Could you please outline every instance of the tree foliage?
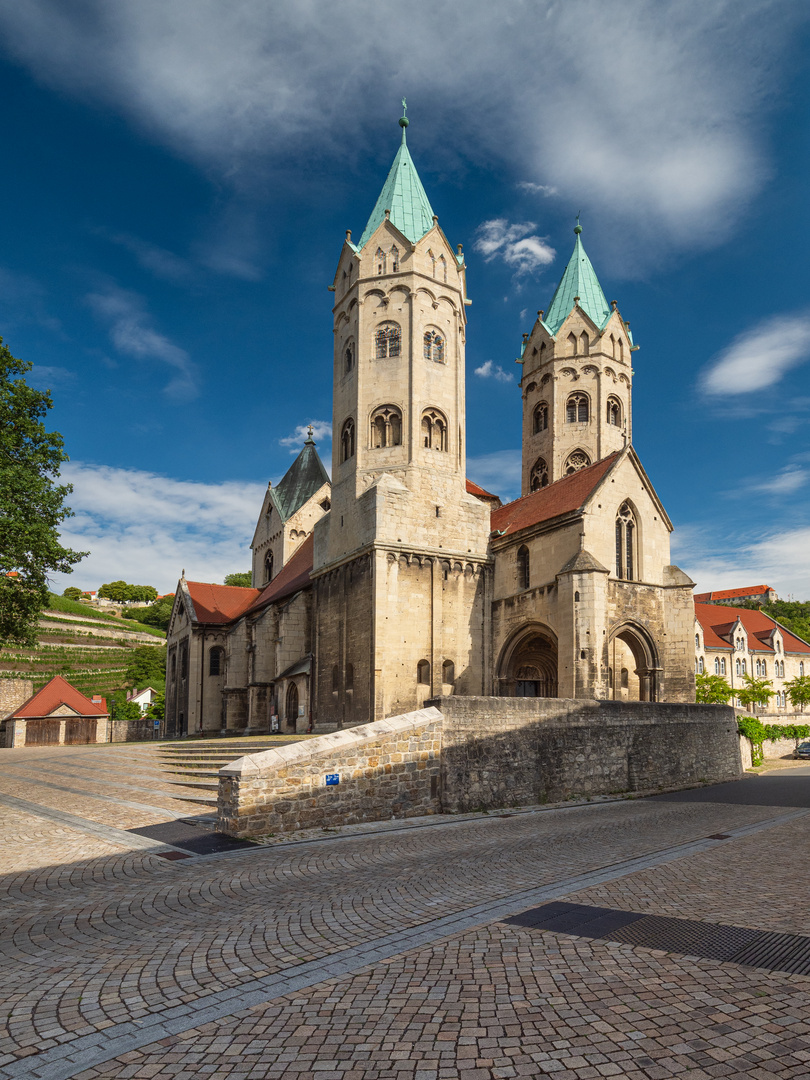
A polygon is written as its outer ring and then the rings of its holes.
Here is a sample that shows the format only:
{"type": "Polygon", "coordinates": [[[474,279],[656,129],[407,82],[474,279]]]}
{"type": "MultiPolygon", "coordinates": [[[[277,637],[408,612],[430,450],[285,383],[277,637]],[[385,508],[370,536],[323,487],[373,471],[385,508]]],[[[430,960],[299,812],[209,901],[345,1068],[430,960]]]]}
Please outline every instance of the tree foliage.
{"type": "Polygon", "coordinates": [[[165,647],[145,645],[134,649],[125,672],[125,681],[128,685],[143,689],[150,685],[156,690],[164,688],[167,651],[165,647]]]}
{"type": "Polygon", "coordinates": [[[144,714],[145,718],[161,720],[162,722],[165,718],[165,693],[158,692],[153,701],[147,708],[144,714]]]}
{"type": "Polygon", "coordinates": [[[803,676],[798,676],[784,684],[788,699],[794,707],[798,707],[803,711],[806,704],[810,703],[810,676],[807,675],[803,676]]]}
{"type": "Polygon", "coordinates": [[[705,672],[696,674],[696,702],[707,704],[724,704],[728,702],[734,693],[728,682],[721,676],[705,672]]]}
{"type": "Polygon", "coordinates": [[[107,599],[118,602],[134,601],[149,602],[154,601],[157,597],[157,590],[152,586],[143,586],[130,584],[122,580],[103,584],[98,591],[99,598],[107,599]]]}
{"type": "Polygon", "coordinates": [[[123,618],[132,619],[149,626],[153,626],[167,632],[174,601],[174,595],[172,594],[160,598],[147,607],[129,608],[123,612],[123,618]]]}
{"type": "Polygon", "coordinates": [[[74,586],[69,586],[64,590],[62,595],[67,599],[76,601],[80,601],[83,594],[81,590],[74,586]]]}
{"type": "Polygon", "coordinates": [[[744,675],[744,685],[733,692],[743,706],[756,705],[766,706],[773,693],[771,681],[763,678],[756,678],[750,675],[744,675]]]}
{"type": "Polygon", "coordinates": [[[136,721],[141,719],[141,712],[140,707],[135,701],[127,701],[125,692],[120,690],[114,692],[111,698],[110,705],[110,710],[111,719],[125,721],[136,721]]]}
{"type": "Polygon", "coordinates": [[[223,583],[227,586],[248,587],[252,587],[252,574],[249,570],[245,572],[237,572],[226,575],[223,583]]]}
{"type": "Polygon", "coordinates": [[[73,488],[59,483],[59,467],[67,458],[60,433],[46,431],[44,419],[53,402],[48,391],[39,391],[28,385],[23,377],[34,365],[13,357],[0,338],[0,643],[35,644],[37,620],[48,599],[47,577],[54,571],[69,573],[86,553],[73,551],[60,543],[59,524],[72,513],[64,501],[73,488]]]}

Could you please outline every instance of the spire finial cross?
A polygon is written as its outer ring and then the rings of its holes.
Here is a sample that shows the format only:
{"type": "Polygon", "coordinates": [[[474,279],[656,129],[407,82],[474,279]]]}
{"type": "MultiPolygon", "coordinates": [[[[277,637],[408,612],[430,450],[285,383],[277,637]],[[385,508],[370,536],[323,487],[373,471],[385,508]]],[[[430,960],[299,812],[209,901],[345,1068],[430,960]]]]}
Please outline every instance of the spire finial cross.
{"type": "Polygon", "coordinates": [[[405,142],[405,130],[409,124],[409,121],[407,117],[407,106],[405,96],[402,99],[403,114],[399,120],[399,124],[402,129],[402,141],[405,142]]]}
{"type": "Polygon", "coordinates": [[[407,106],[405,97],[402,98],[403,115],[404,117],[407,113],[407,106]]]}
{"type": "Polygon", "coordinates": [[[307,441],[312,441],[313,437],[313,423],[309,423],[307,431],[307,441]]]}

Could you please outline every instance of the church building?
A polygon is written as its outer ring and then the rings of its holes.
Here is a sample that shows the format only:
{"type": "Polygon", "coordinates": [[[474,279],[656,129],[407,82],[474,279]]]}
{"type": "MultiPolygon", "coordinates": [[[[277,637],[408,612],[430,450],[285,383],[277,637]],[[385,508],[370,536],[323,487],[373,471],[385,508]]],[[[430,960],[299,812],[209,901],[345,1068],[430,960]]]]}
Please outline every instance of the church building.
{"type": "Polygon", "coordinates": [[[400,147],[366,226],[356,243],[347,231],[334,278],[333,438],[330,482],[311,437],[276,489],[268,485],[252,543],[252,589],[180,580],[168,633],[167,733],[330,730],[404,713],[446,694],[694,702],[694,585],[670,560],[671,523],[632,445],[632,354],[637,348],[615,302],[608,304],[576,227],[573,253],[548,308],[539,314],[522,347],[522,495],[507,505],[466,478],[465,352],[467,292],[465,255],[445,237],[410,156],[403,115],[400,147]]]}

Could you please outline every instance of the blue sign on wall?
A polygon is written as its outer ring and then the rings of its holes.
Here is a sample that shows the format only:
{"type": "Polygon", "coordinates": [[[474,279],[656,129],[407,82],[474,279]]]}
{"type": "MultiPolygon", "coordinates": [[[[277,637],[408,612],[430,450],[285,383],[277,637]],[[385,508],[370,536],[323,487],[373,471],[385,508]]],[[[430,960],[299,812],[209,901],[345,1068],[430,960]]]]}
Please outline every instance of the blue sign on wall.
{"type": "Polygon", "coordinates": [[[326,774],[325,779],[326,786],[331,786],[339,784],[339,774],[326,774]]]}
{"type": "Polygon", "coordinates": [[[160,720],[156,720],[158,719],[154,720],[154,727],[157,728],[160,726],[160,720]]]}

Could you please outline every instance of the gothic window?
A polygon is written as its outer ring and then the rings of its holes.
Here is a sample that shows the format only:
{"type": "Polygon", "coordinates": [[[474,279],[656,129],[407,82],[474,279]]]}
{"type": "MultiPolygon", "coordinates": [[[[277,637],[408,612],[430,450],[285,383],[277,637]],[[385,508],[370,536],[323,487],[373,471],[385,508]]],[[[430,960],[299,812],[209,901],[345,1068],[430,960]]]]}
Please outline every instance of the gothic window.
{"type": "Polygon", "coordinates": [[[720,662],[719,658],[715,658],[714,665],[714,669],[715,675],[720,675],[720,662]]]}
{"type": "Polygon", "coordinates": [[[431,261],[432,271],[432,275],[435,279],[436,276],[437,260],[431,249],[428,252],[431,261]]]}
{"type": "Polygon", "coordinates": [[[398,249],[395,244],[391,249],[390,255],[391,255],[392,272],[395,273],[399,271],[399,254],[398,249]]]}
{"type": "Polygon", "coordinates": [[[621,362],[623,361],[623,343],[621,339],[617,339],[617,347],[615,353],[616,358],[621,362]]]}
{"type": "Polygon", "coordinates": [[[738,676],[741,675],[741,662],[739,658],[736,661],[736,673],[738,676]]]}
{"type": "Polygon", "coordinates": [[[401,412],[395,405],[386,405],[378,408],[372,413],[371,422],[371,448],[382,448],[401,445],[402,439],[402,417],[401,412]]]}
{"type": "Polygon", "coordinates": [[[395,323],[385,323],[377,329],[375,336],[375,351],[377,360],[389,357],[399,357],[401,353],[401,328],[395,323]]]}
{"type": "Polygon", "coordinates": [[[341,433],[341,462],[347,461],[355,455],[355,427],[353,419],[349,417],[344,424],[341,433]]]}
{"type": "Polygon", "coordinates": [[[429,409],[423,413],[421,425],[422,440],[424,448],[444,451],[448,451],[447,422],[442,413],[435,409],[429,409]]]}
{"type": "Polygon", "coordinates": [[[700,647],[700,638],[698,633],[696,633],[695,636],[695,647],[698,648],[700,647]]]}
{"type": "Polygon", "coordinates": [[[378,248],[375,257],[377,265],[377,272],[379,276],[386,272],[386,256],[382,248],[378,248]]]}
{"type": "Polygon", "coordinates": [[[592,464],[589,457],[583,450],[576,450],[570,454],[565,464],[564,471],[564,475],[570,475],[592,464]]]}
{"type": "Polygon", "coordinates": [[[265,581],[268,582],[272,580],[273,574],[273,566],[274,560],[272,551],[268,551],[265,557],[264,563],[265,577],[265,581]]]}
{"type": "Polygon", "coordinates": [[[579,350],[582,355],[587,356],[589,355],[589,348],[590,344],[588,334],[584,331],[580,336],[580,348],[579,350]]]}
{"type": "Polygon", "coordinates": [[[423,659],[418,662],[417,667],[417,682],[422,685],[430,685],[430,663],[426,660],[423,659]]]}
{"type": "Polygon", "coordinates": [[[800,660],[799,667],[799,677],[804,677],[804,662],[800,660]]]}
{"type": "Polygon", "coordinates": [[[747,660],[743,659],[741,663],[742,672],[742,676],[747,674],[747,660]]]}
{"type": "Polygon", "coordinates": [[[454,664],[452,660],[444,659],[442,667],[442,682],[446,685],[453,685],[455,681],[455,677],[454,664]]]}
{"type": "Polygon", "coordinates": [[[720,674],[724,676],[726,675],[726,659],[721,657],[720,664],[720,674]]]}
{"type": "Polygon", "coordinates": [[[536,434],[548,429],[548,418],[549,412],[547,402],[541,402],[535,408],[533,414],[533,432],[536,434]]]}
{"type": "Polygon", "coordinates": [[[608,425],[617,426],[621,426],[622,418],[621,405],[619,401],[616,397],[610,396],[607,402],[607,421],[608,425]]]}
{"type": "Polygon", "coordinates": [[[223,649],[219,647],[212,647],[209,652],[209,676],[219,676],[222,672],[222,665],[223,649]]]}
{"type": "Polygon", "coordinates": [[[756,675],[759,676],[762,674],[761,667],[761,662],[758,658],[755,663],[756,671],[756,675]]]}
{"type": "Polygon", "coordinates": [[[439,277],[443,282],[447,283],[447,268],[446,261],[444,256],[440,256],[438,261],[438,265],[439,277]]]}
{"type": "Polygon", "coordinates": [[[567,341],[568,345],[568,353],[571,355],[576,355],[577,353],[578,340],[575,334],[573,332],[568,335],[567,341]]]}
{"type": "Polygon", "coordinates": [[[566,406],[566,422],[571,423],[580,423],[587,422],[589,418],[589,399],[587,395],[583,393],[574,393],[569,396],[566,406]]]}
{"type": "Polygon", "coordinates": [[[517,556],[517,583],[519,589],[524,590],[530,588],[530,556],[528,547],[523,545],[518,549],[517,556]]]}
{"type": "Polygon", "coordinates": [[[539,458],[535,463],[532,469],[530,477],[530,491],[535,491],[548,485],[549,479],[547,464],[544,458],[539,458]]]}
{"type": "Polygon", "coordinates": [[[704,665],[704,658],[700,657],[698,661],[698,673],[704,673],[705,668],[704,665]]]}
{"type": "MultiPolygon", "coordinates": [[[[636,531],[634,514],[629,504],[625,502],[621,506],[617,515],[615,526],[616,560],[616,576],[626,580],[634,580],[636,576],[636,559],[635,555],[636,531]]],[[[696,642],[699,648],[699,636],[696,634],[696,642]]]]}
{"type": "Polygon", "coordinates": [[[445,360],[445,343],[443,338],[438,332],[429,330],[424,335],[424,358],[442,364],[445,360]]]}
{"type": "Polygon", "coordinates": [[[344,352],[344,373],[348,373],[353,370],[355,361],[355,349],[354,342],[350,341],[347,345],[344,352]]]}

